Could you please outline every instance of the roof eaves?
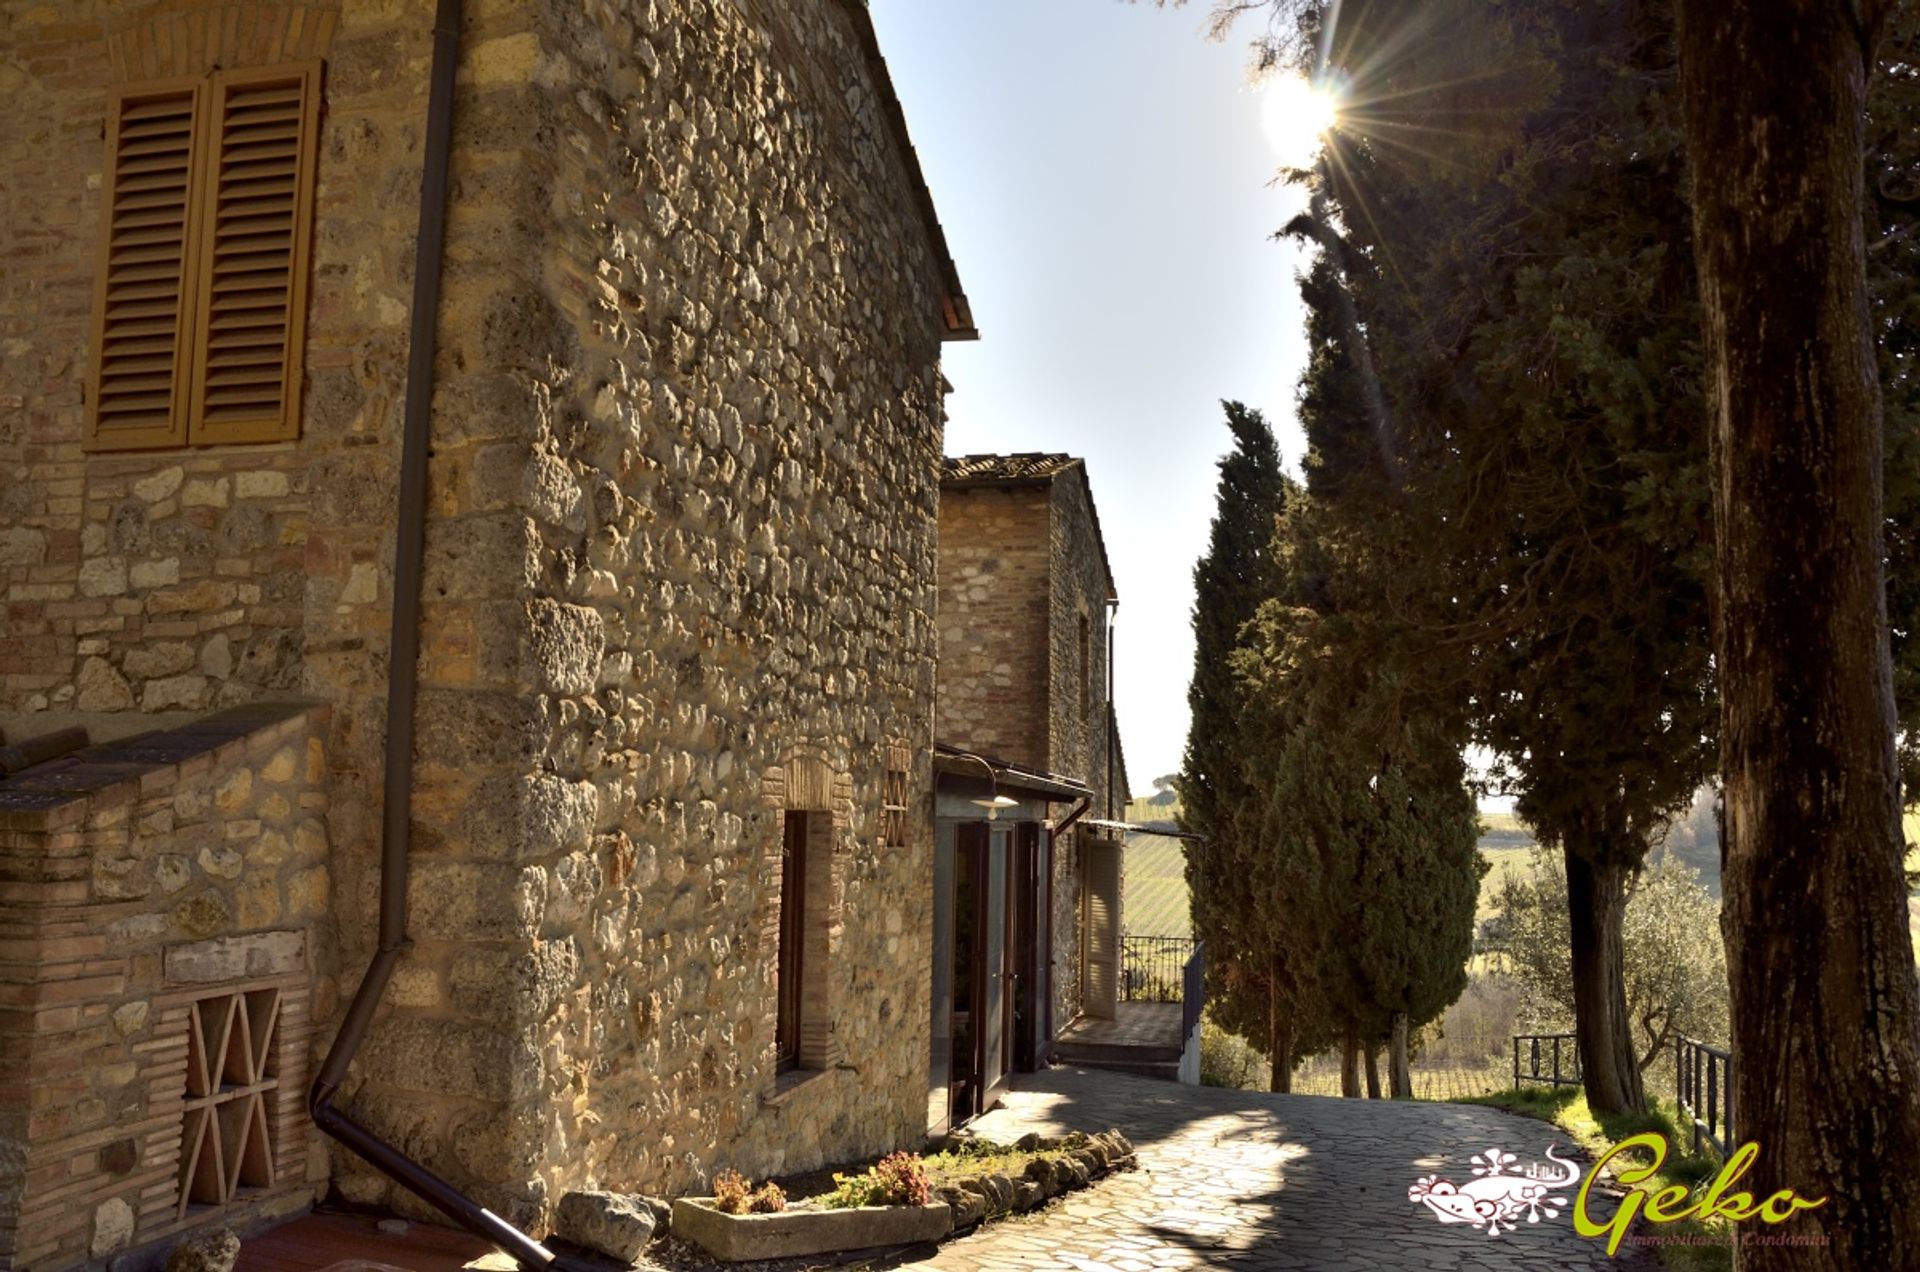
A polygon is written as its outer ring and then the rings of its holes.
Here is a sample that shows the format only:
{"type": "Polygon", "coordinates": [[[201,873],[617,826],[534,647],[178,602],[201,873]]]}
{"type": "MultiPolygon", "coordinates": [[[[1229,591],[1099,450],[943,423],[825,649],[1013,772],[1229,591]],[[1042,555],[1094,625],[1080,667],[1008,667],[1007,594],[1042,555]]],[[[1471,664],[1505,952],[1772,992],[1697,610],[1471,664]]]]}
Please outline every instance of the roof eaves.
{"type": "Polygon", "coordinates": [[[923,225],[938,263],[944,294],[941,299],[942,340],[978,340],[979,334],[920,164],[865,0],[843,0],[852,17],[888,125],[910,178],[923,225]]]}

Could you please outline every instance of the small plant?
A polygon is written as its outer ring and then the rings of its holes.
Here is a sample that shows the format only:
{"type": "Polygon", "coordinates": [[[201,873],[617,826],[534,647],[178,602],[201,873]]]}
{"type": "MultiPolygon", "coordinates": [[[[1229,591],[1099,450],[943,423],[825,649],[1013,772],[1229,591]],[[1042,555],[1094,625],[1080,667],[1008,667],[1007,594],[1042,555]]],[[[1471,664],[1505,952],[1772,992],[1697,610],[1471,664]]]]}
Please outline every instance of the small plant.
{"type": "Polygon", "coordinates": [[[852,1176],[836,1172],[833,1177],[836,1185],[835,1191],[823,1198],[821,1204],[827,1209],[849,1209],[881,1204],[876,1198],[878,1193],[878,1185],[870,1172],[852,1176]]]}
{"type": "Polygon", "coordinates": [[[724,1214],[739,1215],[750,1213],[778,1213],[785,1210],[787,1202],[786,1194],[778,1184],[768,1181],[756,1192],[749,1179],[736,1171],[727,1170],[719,1173],[713,1179],[714,1208],[724,1214]]]}
{"type": "Polygon", "coordinates": [[[736,1215],[747,1213],[753,1201],[749,1181],[735,1170],[725,1170],[716,1175],[713,1180],[713,1187],[715,1208],[722,1213],[736,1215]]]}
{"type": "Polygon", "coordinates": [[[880,1180],[888,1204],[901,1205],[925,1205],[929,1202],[930,1184],[923,1163],[917,1155],[901,1151],[888,1155],[872,1168],[872,1173],[880,1180]]]}
{"type": "Polygon", "coordinates": [[[824,1206],[836,1209],[896,1205],[926,1205],[930,1196],[930,1185],[924,1165],[919,1157],[909,1152],[902,1151],[890,1154],[863,1174],[854,1176],[835,1173],[836,1190],[822,1201],[824,1206]]]}

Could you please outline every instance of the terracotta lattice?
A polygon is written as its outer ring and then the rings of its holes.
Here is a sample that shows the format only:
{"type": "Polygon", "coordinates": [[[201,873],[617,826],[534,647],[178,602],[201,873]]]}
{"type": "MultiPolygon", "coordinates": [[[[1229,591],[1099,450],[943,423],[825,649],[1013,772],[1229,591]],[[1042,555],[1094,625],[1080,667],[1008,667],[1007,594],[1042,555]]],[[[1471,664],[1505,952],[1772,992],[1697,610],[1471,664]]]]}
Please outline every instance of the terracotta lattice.
{"type": "Polygon", "coordinates": [[[906,839],[906,823],[908,810],[910,753],[904,746],[889,747],[883,782],[883,840],[886,847],[895,848],[904,846],[906,839]]]}
{"type": "Polygon", "coordinates": [[[279,1028],[280,992],[276,987],[214,995],[195,1002],[188,1018],[189,1045],[179,1178],[179,1214],[183,1216],[191,1206],[228,1204],[245,1189],[270,1187],[274,1181],[268,1098],[278,1088],[276,1036],[279,1028]]]}

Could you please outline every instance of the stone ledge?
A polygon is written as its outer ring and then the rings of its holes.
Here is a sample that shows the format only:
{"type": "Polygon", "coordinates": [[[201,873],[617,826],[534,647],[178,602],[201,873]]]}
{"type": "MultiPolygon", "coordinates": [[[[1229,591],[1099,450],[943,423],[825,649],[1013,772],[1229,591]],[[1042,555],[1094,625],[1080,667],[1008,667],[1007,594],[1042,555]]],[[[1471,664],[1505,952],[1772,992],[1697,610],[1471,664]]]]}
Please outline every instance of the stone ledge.
{"type": "Polygon", "coordinates": [[[710,1199],[682,1198],[674,1200],[671,1230],[675,1236],[696,1243],[721,1262],[742,1262],[933,1242],[950,1235],[953,1224],[951,1208],[942,1201],[919,1206],[894,1206],[788,1211],[770,1214],[728,1215],[714,1209],[710,1199]]]}
{"type": "Polygon", "coordinates": [[[778,1076],[772,1089],[761,1095],[761,1106],[771,1108],[781,1106],[803,1089],[813,1088],[823,1080],[839,1070],[833,1068],[820,1069],[795,1069],[778,1076]]]}
{"type": "Polygon", "coordinates": [[[0,784],[0,828],[61,825],[84,813],[88,806],[108,807],[135,797],[141,784],[163,770],[177,769],[230,747],[244,747],[251,737],[301,718],[318,721],[330,710],[326,705],[301,701],[248,704],[229,708],[173,728],[136,735],[102,744],[28,769],[0,784]]]}

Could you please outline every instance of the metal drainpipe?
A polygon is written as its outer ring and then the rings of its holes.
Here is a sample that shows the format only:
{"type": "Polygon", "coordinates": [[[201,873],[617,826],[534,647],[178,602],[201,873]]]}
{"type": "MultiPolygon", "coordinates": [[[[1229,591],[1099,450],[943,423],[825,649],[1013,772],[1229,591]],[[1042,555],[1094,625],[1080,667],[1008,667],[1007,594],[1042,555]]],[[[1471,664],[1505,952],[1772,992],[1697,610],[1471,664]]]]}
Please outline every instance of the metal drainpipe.
{"type": "Polygon", "coordinates": [[[410,943],[405,932],[421,581],[424,555],[425,500],[436,327],[442,264],[452,116],[461,9],[460,0],[438,0],[421,186],[398,501],[385,757],[379,946],[351,1002],[309,1093],[308,1110],[314,1125],[470,1231],[508,1252],[527,1268],[544,1269],[555,1266],[557,1256],[335,1108],[332,1101],[362,1043],[397,962],[410,943]]]}
{"type": "Polygon", "coordinates": [[[1115,668],[1114,663],[1115,637],[1115,625],[1114,620],[1118,606],[1118,599],[1109,599],[1107,668],[1107,706],[1108,710],[1106,770],[1106,820],[1114,821],[1114,764],[1117,730],[1117,718],[1114,705],[1115,668]]]}

